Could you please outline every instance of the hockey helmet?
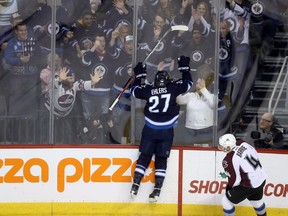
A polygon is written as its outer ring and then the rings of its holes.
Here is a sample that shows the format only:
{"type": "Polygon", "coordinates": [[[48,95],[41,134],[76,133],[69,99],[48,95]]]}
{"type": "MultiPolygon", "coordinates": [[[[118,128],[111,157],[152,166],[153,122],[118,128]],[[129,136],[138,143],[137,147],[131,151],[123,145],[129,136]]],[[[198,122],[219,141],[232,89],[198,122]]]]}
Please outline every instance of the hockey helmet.
{"type": "Polygon", "coordinates": [[[154,85],[157,87],[165,87],[170,80],[170,77],[167,71],[158,71],[155,76],[154,85]]]}
{"type": "Polygon", "coordinates": [[[224,151],[224,152],[228,152],[233,149],[236,145],[236,139],[234,135],[232,134],[226,134],[222,136],[219,139],[218,149],[224,151]]]}

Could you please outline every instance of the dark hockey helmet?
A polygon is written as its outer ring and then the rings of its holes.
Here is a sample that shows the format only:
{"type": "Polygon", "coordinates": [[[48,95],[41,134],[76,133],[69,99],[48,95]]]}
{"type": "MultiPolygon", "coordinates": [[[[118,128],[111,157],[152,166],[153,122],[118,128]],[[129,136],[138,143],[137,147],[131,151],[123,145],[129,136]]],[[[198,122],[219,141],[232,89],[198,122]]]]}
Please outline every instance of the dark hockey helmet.
{"type": "Polygon", "coordinates": [[[155,76],[154,85],[157,87],[165,87],[170,80],[170,77],[167,71],[158,71],[155,76]]]}

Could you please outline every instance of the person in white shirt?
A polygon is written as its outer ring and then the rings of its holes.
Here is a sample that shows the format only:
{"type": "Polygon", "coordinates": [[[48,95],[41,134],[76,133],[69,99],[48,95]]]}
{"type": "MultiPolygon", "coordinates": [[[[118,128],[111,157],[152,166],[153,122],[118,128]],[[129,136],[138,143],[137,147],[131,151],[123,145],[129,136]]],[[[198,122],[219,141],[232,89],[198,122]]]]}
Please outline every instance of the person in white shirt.
{"type": "Polygon", "coordinates": [[[191,92],[181,95],[177,96],[177,103],[180,105],[186,105],[186,115],[185,128],[187,133],[183,137],[185,144],[202,143],[208,142],[212,140],[213,130],[213,117],[214,99],[214,95],[207,90],[204,79],[198,78],[196,85],[196,92],[191,92]]]}
{"type": "Polygon", "coordinates": [[[262,165],[257,152],[253,146],[246,142],[242,140],[236,141],[234,134],[225,134],[219,138],[218,149],[226,153],[222,163],[223,168],[228,179],[228,184],[226,187],[226,192],[222,199],[222,204],[223,208],[224,216],[235,216],[235,205],[247,199],[253,207],[255,212],[259,216],[266,216],[266,206],[263,200],[263,193],[264,187],[266,183],[267,175],[262,165]]]}

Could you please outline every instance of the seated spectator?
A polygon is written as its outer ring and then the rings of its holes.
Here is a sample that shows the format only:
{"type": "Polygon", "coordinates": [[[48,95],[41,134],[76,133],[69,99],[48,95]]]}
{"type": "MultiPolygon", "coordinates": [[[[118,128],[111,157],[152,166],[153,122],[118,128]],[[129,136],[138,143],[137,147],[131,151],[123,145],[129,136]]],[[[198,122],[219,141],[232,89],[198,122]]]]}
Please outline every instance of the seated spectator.
{"type": "Polygon", "coordinates": [[[281,149],[283,148],[284,140],[283,133],[280,129],[276,127],[276,122],[275,118],[272,113],[264,113],[261,117],[259,125],[260,131],[261,132],[255,131],[251,132],[251,137],[255,139],[254,144],[256,148],[264,148],[281,149]]]}
{"type": "Polygon", "coordinates": [[[177,96],[177,103],[180,105],[186,105],[186,115],[185,128],[186,132],[184,137],[182,133],[181,134],[182,139],[184,138],[184,144],[202,143],[208,141],[212,142],[213,126],[213,119],[214,99],[214,95],[209,92],[206,88],[205,81],[204,79],[198,78],[196,85],[196,92],[191,92],[181,95],[177,96]]]}

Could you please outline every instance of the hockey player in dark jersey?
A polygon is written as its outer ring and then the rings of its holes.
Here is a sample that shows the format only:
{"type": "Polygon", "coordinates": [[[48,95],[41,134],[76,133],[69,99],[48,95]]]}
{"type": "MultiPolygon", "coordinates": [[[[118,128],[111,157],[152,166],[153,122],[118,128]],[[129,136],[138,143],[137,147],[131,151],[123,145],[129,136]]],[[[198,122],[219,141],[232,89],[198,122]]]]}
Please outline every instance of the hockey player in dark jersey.
{"type": "Polygon", "coordinates": [[[228,178],[228,183],[225,194],[222,199],[222,203],[224,214],[224,216],[235,216],[235,205],[241,202],[246,199],[248,199],[256,212],[257,216],[266,216],[266,207],[264,201],[262,200],[263,194],[263,188],[265,184],[267,176],[260,162],[257,152],[254,147],[246,142],[239,140],[236,145],[236,139],[233,134],[225,134],[219,138],[219,142],[218,146],[219,150],[224,151],[226,155],[222,162],[222,165],[228,178]]]}
{"type": "Polygon", "coordinates": [[[177,96],[188,91],[193,85],[189,67],[190,58],[188,57],[182,56],[178,58],[178,69],[182,74],[182,79],[177,81],[172,81],[166,71],[158,71],[155,76],[154,84],[141,84],[141,78],[146,78],[146,68],[140,61],[133,70],[136,76],[135,80],[130,89],[132,95],[138,99],[142,99],[147,101],[144,111],[145,119],[145,125],[142,131],[142,135],[139,152],[141,153],[137,161],[136,168],[134,172],[133,184],[130,192],[133,199],[137,195],[140,183],[152,158],[153,154],[155,154],[155,184],[153,192],[149,196],[149,202],[157,202],[159,197],[166,173],[167,163],[173,141],[174,135],[173,125],[177,122],[179,115],[179,107],[175,100],[177,96]]]}

